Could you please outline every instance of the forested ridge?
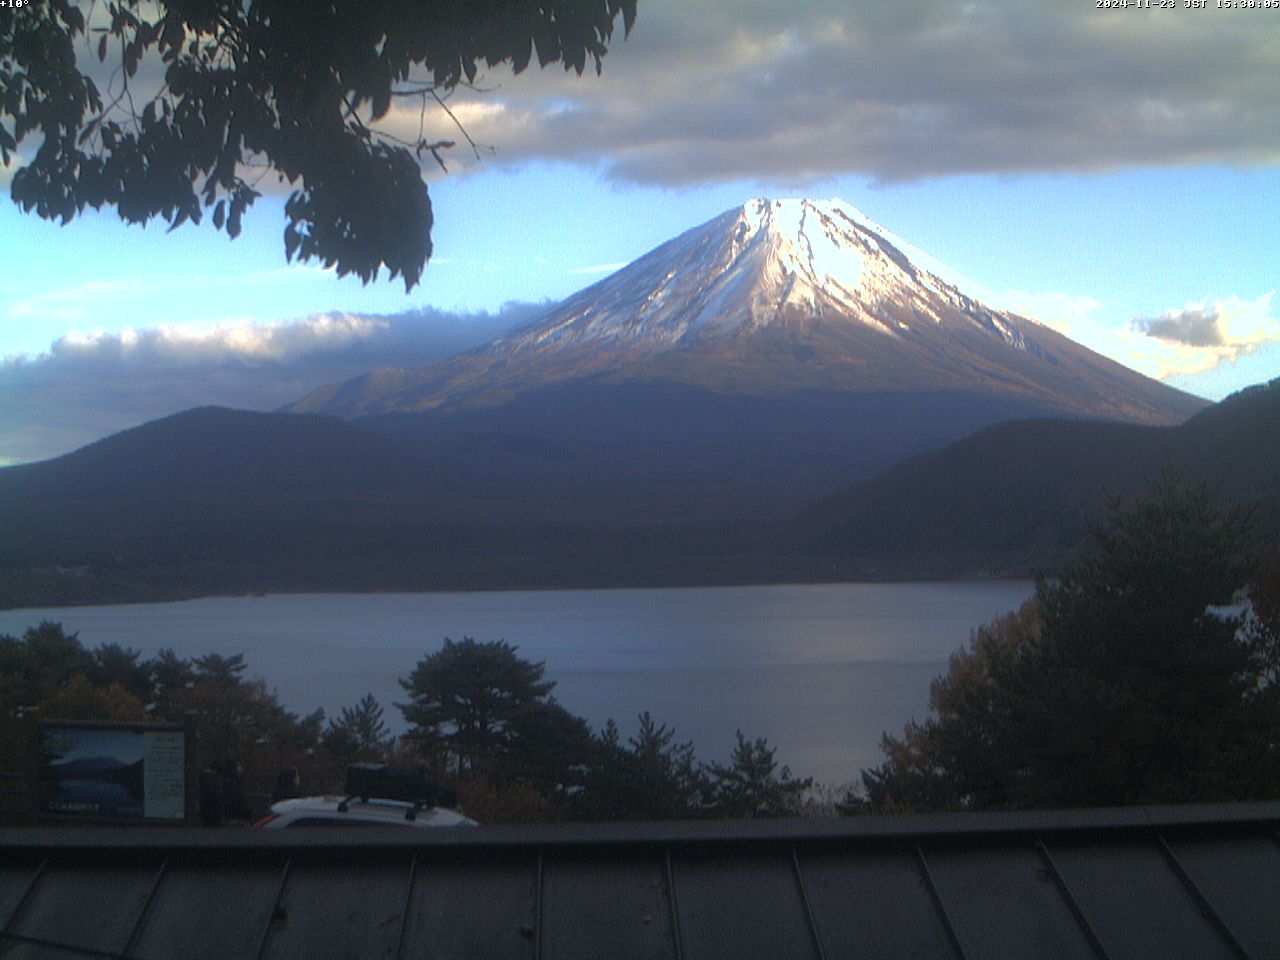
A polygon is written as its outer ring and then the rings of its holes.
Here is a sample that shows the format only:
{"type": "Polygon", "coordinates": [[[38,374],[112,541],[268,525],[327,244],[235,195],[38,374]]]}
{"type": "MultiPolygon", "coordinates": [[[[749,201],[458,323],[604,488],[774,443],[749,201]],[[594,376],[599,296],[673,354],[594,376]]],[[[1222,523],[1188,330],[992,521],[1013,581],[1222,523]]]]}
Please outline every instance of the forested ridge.
{"type": "MultiPolygon", "coordinates": [[[[54,461],[0,470],[0,607],[20,608],[258,593],[620,587],[804,582],[1021,578],[1064,568],[1105,513],[1106,495],[1135,495],[1168,464],[1225,504],[1254,504],[1253,535],[1258,545],[1280,541],[1280,385],[1245,390],[1173,428],[1044,419],[1007,423],[907,461],[857,486],[814,500],[817,488],[839,486],[831,463],[815,474],[812,460],[775,459],[765,444],[751,452],[750,438],[764,428],[766,405],[736,411],[737,432],[721,433],[732,403],[673,461],[671,440],[648,446],[649,430],[612,429],[608,443],[596,450],[593,432],[546,434],[532,422],[504,431],[500,422],[460,421],[424,433],[426,420],[376,429],[319,416],[199,409],[146,425],[54,461]]],[[[645,415],[653,433],[680,416],[675,401],[645,415]]],[[[824,439],[843,448],[861,442],[851,435],[824,439]]],[[[578,405],[599,412],[592,393],[578,405]]]]}

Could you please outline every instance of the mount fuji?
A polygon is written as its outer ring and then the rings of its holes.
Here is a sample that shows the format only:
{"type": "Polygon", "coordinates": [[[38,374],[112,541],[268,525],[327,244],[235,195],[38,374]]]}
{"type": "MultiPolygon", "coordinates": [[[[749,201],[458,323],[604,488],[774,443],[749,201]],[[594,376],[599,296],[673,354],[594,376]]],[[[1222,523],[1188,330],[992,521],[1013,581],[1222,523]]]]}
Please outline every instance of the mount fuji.
{"type": "MultiPolygon", "coordinates": [[[[283,413],[195,409],[112,436],[57,460],[0,470],[0,607],[165,598],[206,593],[685,585],[886,576],[1022,575],[1072,539],[1044,518],[1072,517],[1085,478],[1118,476],[1111,461],[1187,432],[1177,425],[1208,405],[1098,356],[1039,323],[990,307],[948,279],[949,272],[840,201],[755,201],[683,234],[498,340],[424,368],[382,370],[316,391],[283,413]],[[995,424],[1036,418],[1041,424],[1014,424],[949,453],[943,448],[995,424]]],[[[1242,486],[1274,487],[1265,464],[1242,486]]]]}
{"type": "Polygon", "coordinates": [[[987,306],[940,276],[949,272],[840,200],[756,200],[728,212],[665,243],[621,270],[559,304],[529,325],[476,350],[425,368],[378,370],[348,382],[322,388],[290,407],[293,412],[321,412],[352,419],[383,414],[492,407],[551,384],[681,384],[705,388],[721,395],[780,396],[815,390],[847,394],[945,392],[1010,402],[1009,416],[1028,412],[1162,424],[1181,422],[1205,404],[1089,351],[1037,322],[987,306]]]}

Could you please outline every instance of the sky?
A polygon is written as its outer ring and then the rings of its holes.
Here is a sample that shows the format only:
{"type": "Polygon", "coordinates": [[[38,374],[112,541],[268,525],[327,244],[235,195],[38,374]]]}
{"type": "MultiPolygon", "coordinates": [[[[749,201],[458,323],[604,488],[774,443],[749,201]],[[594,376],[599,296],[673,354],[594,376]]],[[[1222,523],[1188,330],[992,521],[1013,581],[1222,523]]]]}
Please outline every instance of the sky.
{"type": "MultiPolygon", "coordinates": [[[[424,168],[434,209],[433,257],[413,291],[383,277],[369,285],[284,258],[284,197],[268,193],[252,208],[236,241],[206,225],[127,227],[109,210],[55,226],[0,200],[0,465],[49,458],[130,426],[206,403],[272,410],[320,386],[380,366],[430,362],[536,316],[538,309],[602,278],[660,243],[754,197],[839,197],[950,268],[992,304],[1030,316],[1141,372],[1212,400],[1280,374],[1280,10],[1265,8],[1097,8],[1092,0],[1010,3],[848,0],[641,0],[631,36],[615,35],[600,76],[533,68],[515,77],[497,67],[448,100],[451,112],[482,150],[458,146],[444,154],[449,173],[424,168]]],[[[419,105],[404,102],[383,121],[388,132],[416,136],[419,105]]],[[[438,109],[427,114],[428,135],[460,139],[450,117],[438,109]]]]}

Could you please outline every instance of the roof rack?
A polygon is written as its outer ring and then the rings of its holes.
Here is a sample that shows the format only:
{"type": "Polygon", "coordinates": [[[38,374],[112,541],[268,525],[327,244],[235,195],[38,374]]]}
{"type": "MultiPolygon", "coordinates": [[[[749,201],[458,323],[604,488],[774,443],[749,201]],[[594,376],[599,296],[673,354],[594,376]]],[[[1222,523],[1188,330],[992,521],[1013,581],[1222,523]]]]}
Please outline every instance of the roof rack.
{"type": "Polygon", "coordinates": [[[406,813],[406,820],[415,820],[418,810],[435,806],[441,797],[441,792],[435,778],[423,764],[399,763],[359,763],[348,765],[346,769],[345,797],[338,805],[339,812],[346,812],[351,800],[356,799],[366,803],[372,800],[390,800],[409,804],[406,813]]]}

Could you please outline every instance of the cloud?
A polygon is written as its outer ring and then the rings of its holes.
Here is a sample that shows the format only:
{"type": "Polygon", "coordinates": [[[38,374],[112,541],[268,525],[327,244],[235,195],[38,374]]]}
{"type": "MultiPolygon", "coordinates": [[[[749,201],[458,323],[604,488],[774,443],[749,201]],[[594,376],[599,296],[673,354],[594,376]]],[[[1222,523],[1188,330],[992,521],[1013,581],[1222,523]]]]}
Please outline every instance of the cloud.
{"type": "Polygon", "coordinates": [[[62,336],[39,356],[9,356],[0,361],[0,465],[49,458],[135,425],[191,407],[212,404],[264,410],[276,409],[323,385],[348,379],[378,367],[426,364],[484,342],[536,316],[547,305],[509,304],[497,313],[453,314],[429,309],[391,316],[365,316],[337,313],[319,314],[293,321],[268,323],[228,323],[208,328],[166,326],[62,336]]]}
{"type": "MultiPolygon", "coordinates": [[[[614,180],[673,185],[762,177],[799,185],[828,176],[859,172],[887,182],[961,173],[1103,170],[1126,166],[1216,162],[1271,163],[1280,158],[1280,127],[1275,123],[1273,78],[1280,72],[1280,46],[1250,18],[1208,9],[1161,17],[1041,0],[1016,5],[908,0],[888,6],[876,0],[813,0],[799,5],[765,0],[645,0],[631,38],[614,37],[601,77],[568,75],[555,67],[511,77],[495,70],[480,83],[488,92],[459,91],[449,103],[475,141],[497,148],[483,166],[549,159],[601,165],[614,180]]],[[[416,135],[420,112],[406,102],[392,123],[403,134],[416,135]]],[[[447,117],[437,114],[431,135],[456,136],[447,117]]],[[[461,148],[450,156],[451,167],[466,167],[472,160],[461,148]]]]}
{"type": "Polygon", "coordinates": [[[1154,318],[1138,318],[1130,323],[1131,348],[1145,366],[1155,368],[1153,375],[1162,379],[1172,376],[1202,373],[1251,354],[1268,345],[1280,343],[1280,319],[1272,315],[1272,302],[1276,291],[1271,291],[1254,300],[1244,300],[1235,296],[1190,303],[1179,309],[1169,310],[1154,318]]]}
{"type": "MultiPolygon", "coordinates": [[[[1035,171],[1100,171],[1132,166],[1222,163],[1266,165],[1280,160],[1280,128],[1274,116],[1274,79],[1280,72],[1280,52],[1266,12],[1097,10],[1092,3],[901,0],[890,5],[878,0],[644,0],[630,38],[615,33],[600,76],[532,67],[517,77],[502,65],[447,98],[447,110],[429,101],[400,98],[378,127],[404,140],[456,141],[443,155],[451,171],[565,160],[601,169],[615,181],[671,186],[740,180],[768,180],[799,187],[833,176],[865,175],[886,183],[943,175],[1035,171]]],[[[162,65],[152,55],[129,84],[136,96],[161,84],[162,65]]],[[[82,66],[112,90],[114,64],[99,65],[88,43],[78,52],[82,66]]],[[[431,179],[441,173],[428,155],[423,170],[431,179]]],[[[261,189],[284,190],[269,176],[261,189]]]]}
{"type": "Polygon", "coordinates": [[[1039,321],[1092,350],[1151,377],[1163,380],[1201,375],[1229,365],[1268,346],[1280,346],[1280,320],[1272,315],[1273,290],[1251,301],[1232,296],[1193,302],[1150,318],[1138,318],[1118,324],[1106,305],[1092,298],[1060,292],[1034,292],[1010,290],[998,298],[1001,306],[1039,321]]]}
{"type": "Polygon", "coordinates": [[[52,343],[47,362],[113,364],[119,367],[153,369],[161,365],[168,367],[206,367],[224,364],[269,361],[288,363],[314,359],[316,355],[331,354],[387,336],[392,325],[387,318],[340,314],[320,314],[298,321],[255,324],[249,322],[222,324],[207,330],[177,326],[163,326],[106,333],[68,333],[52,343]]]}
{"type": "Polygon", "coordinates": [[[1203,306],[1193,306],[1180,311],[1167,312],[1156,318],[1138,319],[1133,322],[1134,329],[1158,339],[1194,347],[1223,346],[1223,335],[1219,325],[1217,311],[1203,306]]]}

